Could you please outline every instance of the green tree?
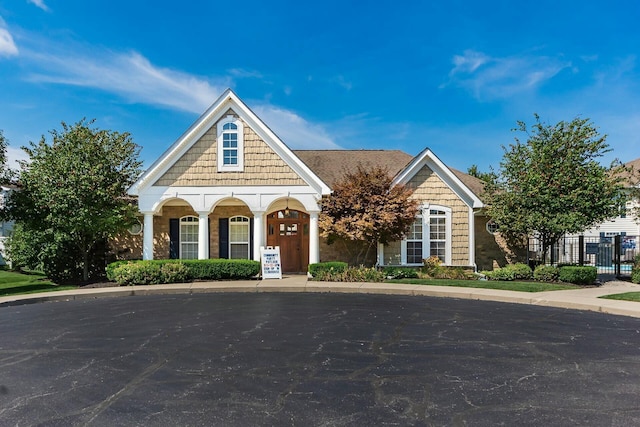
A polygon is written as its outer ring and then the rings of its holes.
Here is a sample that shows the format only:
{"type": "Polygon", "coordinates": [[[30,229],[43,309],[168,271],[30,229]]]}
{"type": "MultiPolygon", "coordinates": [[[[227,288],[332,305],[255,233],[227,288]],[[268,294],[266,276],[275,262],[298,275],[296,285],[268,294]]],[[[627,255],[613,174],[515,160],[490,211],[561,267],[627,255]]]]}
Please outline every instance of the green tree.
{"type": "Polygon", "coordinates": [[[4,185],[11,184],[15,177],[15,171],[11,170],[7,165],[8,157],[7,153],[8,145],[8,140],[4,137],[2,129],[0,131],[0,185],[4,185]]]}
{"type": "Polygon", "coordinates": [[[472,166],[468,168],[467,173],[467,174],[475,177],[485,182],[490,182],[496,179],[496,175],[492,168],[490,172],[483,172],[479,171],[478,166],[474,164],[472,166]]]}
{"type": "Polygon", "coordinates": [[[598,160],[606,153],[611,151],[606,141],[606,135],[600,135],[589,119],[576,118],[569,122],[562,121],[554,125],[546,125],[535,115],[536,123],[530,128],[523,122],[518,122],[518,127],[513,130],[524,132],[527,136],[526,142],[521,142],[518,138],[507,148],[503,146],[505,152],[498,173],[485,187],[489,214],[499,226],[501,234],[515,240],[527,236],[536,236],[541,241],[544,253],[565,234],[581,232],[605,220],[616,216],[621,202],[624,198],[623,179],[624,167],[617,161],[608,166],[601,165],[598,160]]]}
{"type": "Polygon", "coordinates": [[[91,128],[94,121],[84,119],[72,126],[62,123],[62,130],[51,130],[51,144],[43,136],[38,144],[30,143],[30,147],[22,147],[29,157],[28,161],[20,162],[20,190],[13,193],[8,202],[8,213],[19,225],[19,234],[33,238],[37,253],[30,255],[29,259],[39,259],[47,274],[56,273],[64,280],[81,279],[87,281],[92,268],[93,256],[105,240],[126,229],[135,221],[137,208],[126,196],[126,190],[140,174],[139,147],[133,143],[129,134],[91,128]]]}
{"type": "Polygon", "coordinates": [[[321,236],[326,238],[330,244],[339,239],[353,243],[357,251],[350,260],[352,264],[361,264],[367,260],[371,250],[376,250],[378,243],[384,244],[402,239],[414,221],[418,211],[418,202],[410,198],[413,192],[409,187],[401,185],[393,185],[393,179],[385,168],[364,169],[361,165],[356,171],[346,173],[342,179],[333,186],[333,193],[321,201],[322,209],[319,219],[321,236]]]}

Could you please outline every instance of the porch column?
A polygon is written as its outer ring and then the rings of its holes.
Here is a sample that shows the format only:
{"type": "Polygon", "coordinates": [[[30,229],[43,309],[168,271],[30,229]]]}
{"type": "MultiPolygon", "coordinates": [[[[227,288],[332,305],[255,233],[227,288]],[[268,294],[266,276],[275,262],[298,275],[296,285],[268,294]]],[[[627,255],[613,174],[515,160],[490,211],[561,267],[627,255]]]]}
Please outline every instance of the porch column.
{"type": "Polygon", "coordinates": [[[209,211],[205,212],[198,212],[199,217],[198,228],[198,259],[209,259],[209,217],[208,219],[209,211]]]}
{"type": "Polygon", "coordinates": [[[309,239],[309,263],[311,264],[319,262],[319,223],[318,225],[319,211],[309,211],[310,216],[309,239]]]}
{"type": "Polygon", "coordinates": [[[154,212],[143,212],[144,217],[143,224],[143,260],[153,260],[154,245],[154,241],[153,220],[154,212]]]}
{"type": "Polygon", "coordinates": [[[260,247],[265,246],[264,241],[264,211],[253,211],[254,218],[253,231],[253,260],[260,261],[260,247]]]}

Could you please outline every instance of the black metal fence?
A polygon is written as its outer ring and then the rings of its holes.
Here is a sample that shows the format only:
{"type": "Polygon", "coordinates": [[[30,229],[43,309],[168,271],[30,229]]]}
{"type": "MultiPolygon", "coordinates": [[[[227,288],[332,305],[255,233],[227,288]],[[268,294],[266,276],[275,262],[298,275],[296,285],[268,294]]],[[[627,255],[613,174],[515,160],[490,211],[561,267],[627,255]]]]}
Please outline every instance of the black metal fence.
{"type": "Polygon", "coordinates": [[[640,236],[614,235],[602,235],[598,237],[575,236],[561,238],[547,253],[543,258],[543,250],[541,242],[533,238],[529,240],[529,264],[532,266],[540,264],[554,265],[563,264],[588,265],[597,267],[599,274],[612,274],[619,277],[630,276],[632,267],[635,257],[639,254],[640,236]]]}

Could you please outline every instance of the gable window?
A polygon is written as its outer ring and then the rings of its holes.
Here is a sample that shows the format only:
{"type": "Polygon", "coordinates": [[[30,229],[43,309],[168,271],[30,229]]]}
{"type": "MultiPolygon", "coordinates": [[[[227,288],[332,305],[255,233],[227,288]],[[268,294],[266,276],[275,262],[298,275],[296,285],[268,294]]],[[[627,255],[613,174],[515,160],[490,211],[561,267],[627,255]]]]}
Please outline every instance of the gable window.
{"type": "Polygon", "coordinates": [[[418,265],[422,264],[423,260],[431,256],[436,256],[441,259],[444,264],[451,264],[451,209],[443,206],[432,206],[428,207],[423,207],[411,227],[404,240],[402,240],[400,248],[400,264],[418,265]]]}
{"type": "Polygon", "coordinates": [[[217,135],[217,155],[218,159],[217,164],[218,168],[218,172],[231,171],[243,171],[243,126],[241,121],[234,116],[230,115],[218,122],[217,135]]]}
{"type": "Polygon", "coordinates": [[[180,218],[180,250],[179,254],[181,259],[198,259],[198,237],[199,231],[198,217],[192,216],[188,216],[180,218]]]}
{"type": "Polygon", "coordinates": [[[242,216],[236,216],[229,219],[229,258],[234,259],[249,259],[250,231],[250,222],[249,218],[242,216]]]}

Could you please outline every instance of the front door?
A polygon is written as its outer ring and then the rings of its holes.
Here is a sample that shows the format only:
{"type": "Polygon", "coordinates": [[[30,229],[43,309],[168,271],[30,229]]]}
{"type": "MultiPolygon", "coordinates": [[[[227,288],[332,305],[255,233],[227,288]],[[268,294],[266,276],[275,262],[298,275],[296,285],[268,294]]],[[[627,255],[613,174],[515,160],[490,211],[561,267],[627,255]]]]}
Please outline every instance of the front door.
{"type": "Polygon", "coordinates": [[[293,273],[294,272],[306,272],[308,267],[309,233],[309,215],[301,211],[285,209],[280,211],[273,212],[267,216],[267,246],[280,246],[281,262],[283,272],[293,273]]]}

